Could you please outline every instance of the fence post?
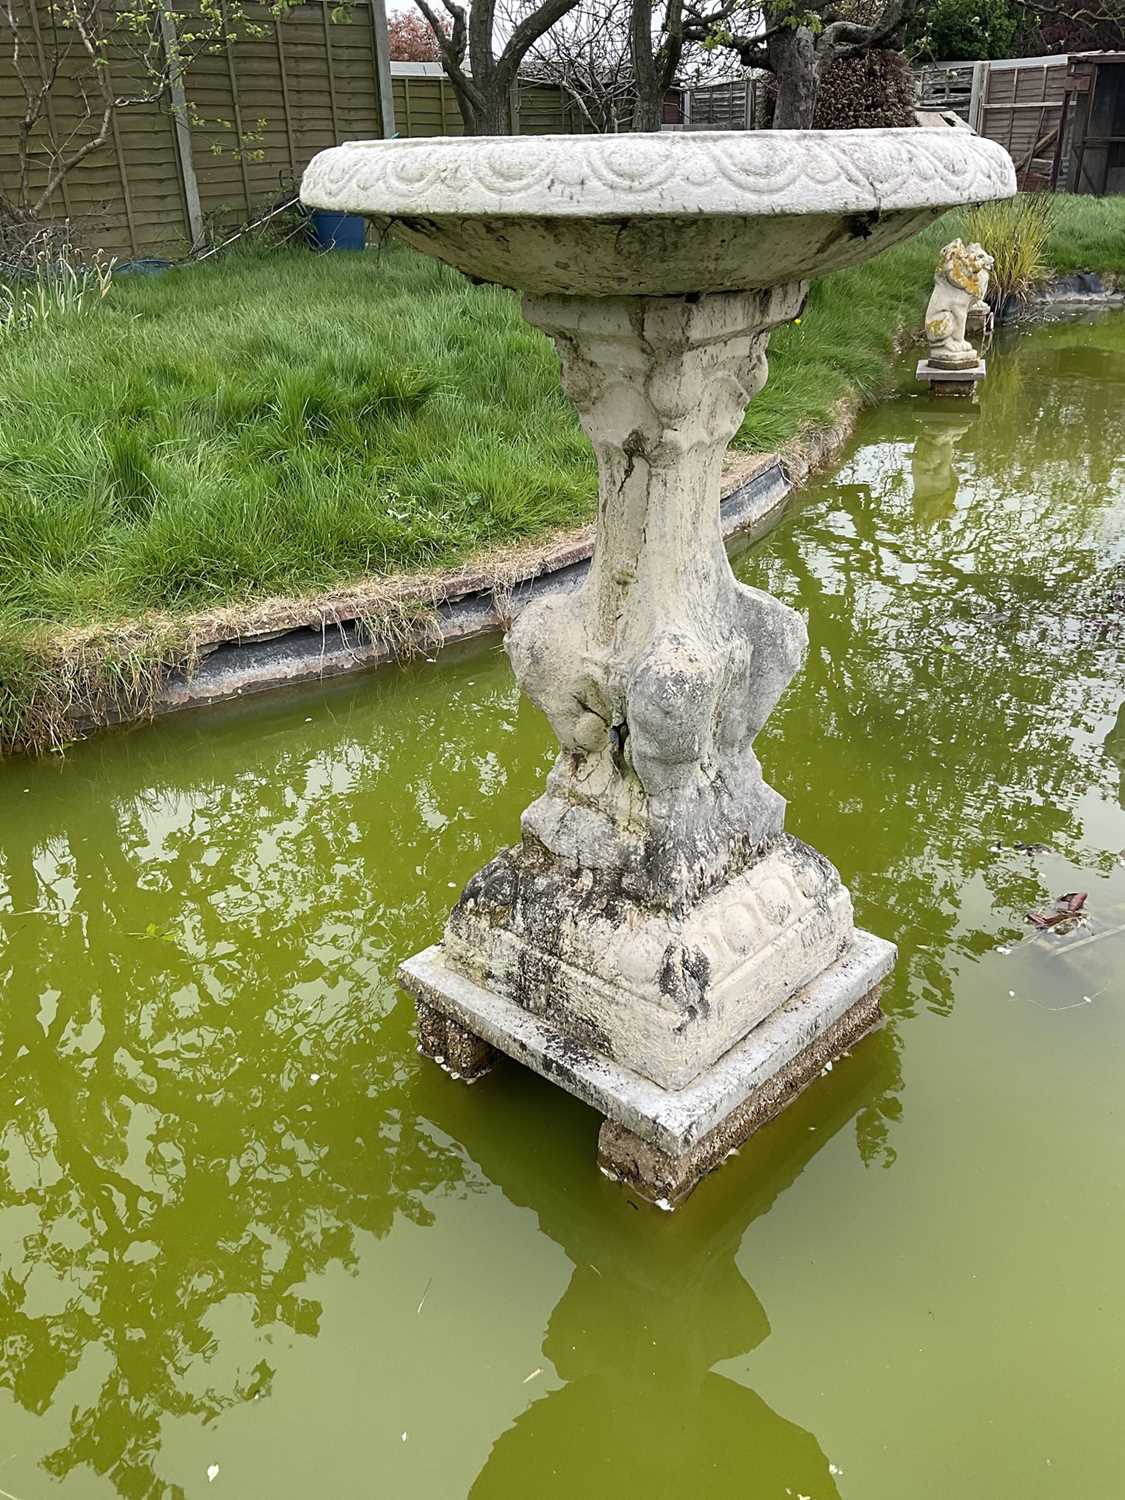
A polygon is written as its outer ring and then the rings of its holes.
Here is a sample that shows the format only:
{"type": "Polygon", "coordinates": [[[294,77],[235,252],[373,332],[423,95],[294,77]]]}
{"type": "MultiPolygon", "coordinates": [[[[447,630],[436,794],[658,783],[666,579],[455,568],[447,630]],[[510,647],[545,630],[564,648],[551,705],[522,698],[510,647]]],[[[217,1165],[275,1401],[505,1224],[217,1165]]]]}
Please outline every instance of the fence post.
{"type": "Polygon", "coordinates": [[[518,79],[509,86],[509,106],[511,135],[517,135],[521,134],[520,123],[520,107],[519,86],[518,79]]]}
{"type": "Polygon", "coordinates": [[[169,69],[169,85],[174,128],[174,141],[184,194],[187,220],[193,251],[201,246],[206,235],[192,153],[192,139],[181,65],[178,53],[177,36],[174,18],[162,7],[160,13],[161,37],[169,69]]]}
{"type": "Polygon", "coordinates": [[[381,135],[384,140],[396,136],[396,131],[385,0],[370,0],[370,12],[373,37],[376,92],[381,135]]]}
{"type": "Polygon", "coordinates": [[[329,100],[333,131],[333,145],[340,145],[340,132],[337,109],[336,86],[332,52],[331,29],[331,19],[328,0],[322,0],[322,11],[323,31],[327,69],[329,100]]]}
{"type": "Polygon", "coordinates": [[[973,66],[968,122],[971,128],[979,134],[983,134],[984,105],[987,94],[987,86],[990,63],[986,61],[976,61],[973,66]]]}

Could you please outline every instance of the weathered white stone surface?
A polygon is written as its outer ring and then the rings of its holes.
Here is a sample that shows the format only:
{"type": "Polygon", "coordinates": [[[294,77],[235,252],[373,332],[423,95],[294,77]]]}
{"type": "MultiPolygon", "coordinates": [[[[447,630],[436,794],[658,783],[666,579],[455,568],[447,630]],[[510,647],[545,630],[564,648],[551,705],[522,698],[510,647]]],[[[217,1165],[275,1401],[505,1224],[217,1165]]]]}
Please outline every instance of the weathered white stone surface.
{"type": "Polygon", "coordinates": [[[479,985],[450,966],[439,944],[407,960],[401,971],[404,983],[419,1000],[448,1016],[497,1049],[545,1077],[674,1157],[691,1149],[751,1093],[762,1086],[890,973],[897,955],[894,945],[859,929],[851,948],[682,1091],[665,1090],[579,1041],[543,1016],[533,1015],[505,997],[479,985]]]}
{"type": "Polygon", "coordinates": [[[502,854],[469,884],[446,929],[449,960],[531,1010],[540,1011],[665,1088],[681,1088],[852,942],[851,902],[829,862],[783,834],[784,801],[763,779],[752,741],[803,659],[807,636],[800,616],[773,598],[736,582],[722,542],[717,495],[723,454],[749,400],[766,379],[765,341],[770,328],[799,312],[805,288],[799,284],[698,299],[526,297],[525,314],[554,338],[561,355],[563,380],[598,456],[602,496],[598,540],[588,580],[578,593],[529,605],[511,630],[507,647],[520,685],[549,718],[561,748],[545,793],[523,814],[523,844],[502,854]]]}
{"type": "Polygon", "coordinates": [[[784,832],[784,800],[763,781],[753,741],[804,657],[806,628],[791,608],[734,580],[718,528],[721,455],[765,378],[768,332],[800,312],[809,276],[869,258],[955,204],[1012,195],[1015,171],[1003,149],[963,132],[895,130],[817,133],[751,132],[373,142],[338,147],[315,158],[301,188],[308,205],[367,214],[402,239],[476,277],[525,290],[524,314],[555,341],[565,385],[598,457],[600,499],[595,557],[583,588],[527,607],[507,643],[520,684],[551,721],[561,749],[543,795],[523,815],[522,839],[471,880],[449,920],[443,947],[406,962],[402,975],[425,1008],[422,1042],[436,1057],[442,1016],[561,1082],[667,1153],[683,1151],[880,981],[894,960],[891,946],[854,932],[850,898],[829,862],[784,832]]]}
{"type": "Polygon", "coordinates": [[[317,154],[302,177],[301,200],[312,207],[364,214],[409,243],[479,279],[540,293],[645,295],[742,290],[804,279],[866,258],[918,230],[951,205],[1011,196],[1016,185],[1011,158],[995,143],[957,131],[892,129],[830,132],[700,132],[608,135],[433,138],[348,143],[317,154]]]}
{"type": "Polygon", "coordinates": [[[799,284],[699,299],[525,298],[525,315],[553,337],[560,352],[563,381],[598,456],[601,492],[599,531],[589,579],[577,597],[544,601],[527,609],[509,635],[508,648],[520,684],[551,721],[562,750],[546,792],[524,815],[523,831],[571,866],[620,873],[628,893],[663,907],[681,908],[783,828],[784,801],[763,781],[751,744],[803,659],[808,637],[801,617],[772,597],[736,582],[723,545],[717,499],[722,458],[750,399],[765,384],[767,332],[799,312],[806,288],[799,284]]]}
{"type": "Polygon", "coordinates": [[[681,912],[624,896],[618,884],[600,882],[591,871],[516,848],[505,852],[469,883],[447,926],[444,945],[448,963],[532,1012],[545,1015],[609,1059],[620,1061],[668,1090],[686,1086],[766,1016],[848,950],[854,938],[851,898],[828,860],[794,838],[783,837],[770,843],[744,870],[716,885],[681,912]]]}
{"type": "Polygon", "coordinates": [[[929,365],[948,370],[975,368],[979,362],[979,354],[965,336],[968,317],[977,302],[984,300],[994,260],[978,243],[967,245],[960,238],[942,247],[935,273],[935,283],[926,312],[925,329],[929,350],[929,365]]]}
{"type": "Polygon", "coordinates": [[[972,363],[954,368],[934,363],[928,359],[919,360],[916,366],[916,376],[920,380],[938,384],[956,384],[983,380],[987,373],[987,361],[977,355],[972,363]]]}

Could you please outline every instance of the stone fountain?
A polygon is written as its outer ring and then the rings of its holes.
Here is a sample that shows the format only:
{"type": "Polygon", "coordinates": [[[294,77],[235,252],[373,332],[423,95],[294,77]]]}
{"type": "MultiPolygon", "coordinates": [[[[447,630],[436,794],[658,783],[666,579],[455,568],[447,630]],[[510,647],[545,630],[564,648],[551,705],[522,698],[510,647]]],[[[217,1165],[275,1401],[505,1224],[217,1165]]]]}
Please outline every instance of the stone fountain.
{"type": "Polygon", "coordinates": [[[878,989],[895,962],[893,945],[855,928],[849,894],[829,860],[784,830],[785,800],[763,780],[753,741],[802,661],[807,634],[801,617],[769,595],[736,582],[724,551],[719,514],[720,467],[748,403],[766,382],[768,333],[800,314],[810,277],[864,260],[920,229],[951,205],[1011,196],[1015,172],[1003,148],[960,131],[880,130],[392,140],[356,143],[321,152],[305,172],[301,199],[311,207],[356,213],[476,279],[521,290],[525,317],[555,341],[565,385],[598,457],[600,495],[595,554],[583,588],[527,606],[506,644],[519,684],[550,720],[561,749],[543,793],[523,814],[521,843],[502,852],[465,886],[440,943],[404,962],[400,977],[416,998],[421,1050],[469,1081],[505,1052],[588,1102],[606,1116],[598,1143],[601,1168],[666,1208],[880,1020],[878,989]]]}

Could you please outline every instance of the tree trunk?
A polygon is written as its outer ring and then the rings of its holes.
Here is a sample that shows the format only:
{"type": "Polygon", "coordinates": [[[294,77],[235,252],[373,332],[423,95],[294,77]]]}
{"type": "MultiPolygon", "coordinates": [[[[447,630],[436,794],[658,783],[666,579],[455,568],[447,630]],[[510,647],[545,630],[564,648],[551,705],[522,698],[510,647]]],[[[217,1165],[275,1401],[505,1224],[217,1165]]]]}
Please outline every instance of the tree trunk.
{"type": "Polygon", "coordinates": [[[768,44],[770,60],[776,81],[777,89],[772,129],[811,129],[815,112],[819,83],[813,34],[806,26],[792,29],[786,28],[771,37],[768,44]]]}
{"type": "Polygon", "coordinates": [[[450,78],[456,93],[466,135],[481,136],[506,135],[511,133],[511,119],[509,93],[508,87],[498,81],[491,81],[483,86],[477,84],[477,91],[481,98],[480,104],[458,87],[455,79],[450,78]]]}
{"type": "Polygon", "coordinates": [[[508,89],[490,90],[485,97],[485,107],[474,112],[473,128],[468,132],[468,121],[466,127],[468,133],[481,136],[509,135],[513,133],[508,89]]]}
{"type": "Polygon", "coordinates": [[[635,100],[632,117],[632,130],[657,132],[662,128],[664,98],[673,81],[679,65],[683,45],[682,0],[668,0],[660,45],[654,48],[652,31],[653,13],[653,0],[633,0],[630,17],[630,41],[634,80],[635,100]]]}
{"type": "Polygon", "coordinates": [[[660,131],[662,123],[664,94],[662,90],[643,90],[638,86],[634,104],[631,127],[633,131],[660,131]]]}

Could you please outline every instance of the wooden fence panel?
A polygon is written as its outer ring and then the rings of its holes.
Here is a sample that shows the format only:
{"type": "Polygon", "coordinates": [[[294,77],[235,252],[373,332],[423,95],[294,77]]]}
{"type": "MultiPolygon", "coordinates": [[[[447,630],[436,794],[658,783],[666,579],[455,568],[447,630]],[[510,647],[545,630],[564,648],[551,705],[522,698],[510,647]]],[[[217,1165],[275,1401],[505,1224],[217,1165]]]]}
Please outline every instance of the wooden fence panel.
{"type": "MultiPolygon", "coordinates": [[[[48,219],[71,219],[80,237],[120,255],[134,256],[150,254],[186,233],[186,214],[170,115],[160,105],[135,105],[118,112],[109,141],[82,163],[48,205],[48,219]]],[[[97,92],[91,90],[83,59],[71,51],[51,92],[51,108],[33,132],[35,162],[30,179],[33,193],[44,186],[53,146],[71,139],[71,150],[90,137],[96,128],[97,92]]],[[[21,86],[12,68],[10,50],[0,51],[0,180],[10,192],[17,184],[15,139],[23,106],[21,86]]],[[[143,76],[130,50],[119,42],[108,49],[106,59],[111,84],[118,93],[143,92],[143,76]]],[[[40,20],[47,57],[51,54],[51,20],[44,7],[40,20]]],[[[23,62],[33,56],[34,34],[28,33],[23,62]]]]}
{"type": "Polygon", "coordinates": [[[463,121],[455,92],[445,77],[393,74],[392,79],[396,132],[403,137],[457,136],[464,133],[463,121]]]}
{"type": "Polygon", "coordinates": [[[981,101],[981,133],[1003,145],[1013,158],[1022,181],[1037,160],[1049,155],[1054,133],[1060,125],[1068,59],[1061,57],[1057,59],[1037,59],[993,64],[988,68],[981,101]]]}
{"type": "Polygon", "coordinates": [[[518,93],[518,115],[520,132],[524,135],[586,133],[589,127],[577,106],[562,90],[549,84],[520,83],[518,93]]]}
{"type": "Polygon", "coordinates": [[[755,117],[753,80],[746,78],[695,88],[685,92],[683,128],[690,130],[752,129],[755,117]]]}
{"type": "MultiPolygon", "coordinates": [[[[444,76],[394,73],[392,80],[397,134],[404,137],[460,136],[465,131],[455,90],[444,76]]],[[[515,95],[516,134],[583,133],[585,126],[576,107],[556,86],[521,81],[515,95]]]]}
{"type": "MultiPolygon", "coordinates": [[[[381,130],[373,19],[369,0],[304,0],[277,21],[266,6],[253,0],[246,12],[261,32],[194,59],[183,75],[185,107],[178,141],[172,100],[118,110],[113,137],[72,173],[49,207],[52,218],[73,220],[79,239],[122,257],[185,253],[201,219],[213,229],[244,222],[295,189],[302,171],[315,152],[341,141],[378,138],[381,130]],[[190,195],[180,148],[192,181],[190,195]]],[[[455,93],[443,74],[394,74],[392,86],[396,133],[405,136],[461,135],[464,129],[455,93]]],[[[75,54],[51,94],[52,117],[36,127],[33,183],[43,184],[52,142],[85,130],[81,67],[75,54]]],[[[553,86],[521,82],[515,96],[516,128],[526,134],[580,132],[586,127],[571,101],[553,86]]],[[[0,184],[14,188],[14,142],[23,102],[18,82],[0,44],[0,184]]],[[[108,61],[117,91],[142,90],[143,78],[124,47],[112,46],[108,61]]],[[[51,26],[47,0],[37,0],[40,26],[51,26]]],[[[23,54],[31,57],[35,39],[29,27],[23,54]]]]}
{"type": "Polygon", "coordinates": [[[928,65],[916,73],[919,104],[923,109],[950,109],[957,112],[981,134],[1003,145],[1014,158],[1021,185],[1031,188],[1045,185],[1061,115],[1068,61],[1066,56],[928,65]]]}

